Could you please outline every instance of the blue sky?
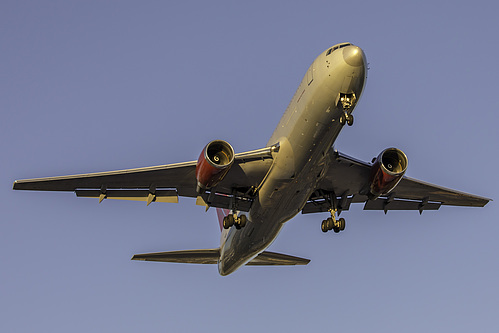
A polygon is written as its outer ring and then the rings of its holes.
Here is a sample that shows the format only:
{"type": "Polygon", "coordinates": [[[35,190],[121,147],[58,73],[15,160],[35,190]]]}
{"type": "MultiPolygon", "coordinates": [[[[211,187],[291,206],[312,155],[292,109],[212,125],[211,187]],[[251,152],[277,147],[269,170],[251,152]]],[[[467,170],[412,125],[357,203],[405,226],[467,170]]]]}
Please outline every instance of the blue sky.
{"type": "Polygon", "coordinates": [[[308,266],[271,268],[245,267],[227,277],[220,277],[215,266],[130,262],[134,253],[217,247],[220,239],[215,211],[196,206],[193,200],[182,198],[179,204],[151,204],[77,199],[73,193],[12,192],[12,180],[156,165],[196,159],[206,142],[217,138],[229,141],[237,152],[260,148],[266,143],[309,65],[319,53],[338,42],[349,41],[364,49],[370,66],[366,88],[355,112],[355,124],[342,132],[335,147],[352,156],[368,161],[386,147],[397,146],[409,156],[408,176],[495,199],[498,186],[498,130],[497,4],[492,1],[427,1],[406,3],[398,1],[303,2],[137,1],[3,1],[0,7],[0,151],[1,155],[0,218],[0,332],[138,332],[193,332],[277,330],[291,332],[314,331],[493,332],[499,327],[499,250],[496,200],[482,209],[445,207],[436,212],[364,212],[360,204],[344,214],[348,228],[339,235],[319,231],[323,215],[299,215],[288,223],[270,250],[312,259],[308,266]]]}

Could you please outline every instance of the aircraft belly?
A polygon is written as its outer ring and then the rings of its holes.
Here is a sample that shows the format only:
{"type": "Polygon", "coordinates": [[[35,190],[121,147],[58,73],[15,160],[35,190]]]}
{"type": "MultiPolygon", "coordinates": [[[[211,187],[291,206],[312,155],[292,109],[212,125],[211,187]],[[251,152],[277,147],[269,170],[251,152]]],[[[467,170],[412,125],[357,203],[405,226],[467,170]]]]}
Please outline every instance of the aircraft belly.
{"type": "Polygon", "coordinates": [[[227,239],[222,248],[219,263],[219,271],[221,275],[228,275],[254,258],[270,246],[277,236],[283,225],[269,219],[265,224],[251,221],[252,216],[250,211],[250,219],[244,228],[238,229],[234,226],[230,229],[227,239]]]}
{"type": "MultiPolygon", "coordinates": [[[[359,99],[362,92],[365,80],[364,66],[357,67],[346,65],[339,53],[326,65],[320,57],[316,59],[308,71],[313,74],[313,79],[306,75],[302,81],[272,136],[268,142],[268,147],[279,143],[279,151],[273,154],[273,164],[264,182],[259,186],[257,198],[253,201],[248,217],[249,221],[243,229],[231,228],[223,248],[219,266],[220,273],[224,275],[229,274],[255,257],[271,245],[285,223],[301,211],[327,168],[325,157],[343,127],[337,119],[345,112],[338,103],[340,93],[354,93],[359,99]]],[[[355,104],[349,111],[349,115],[353,111],[355,104]]]]}
{"type": "Polygon", "coordinates": [[[285,180],[269,177],[262,188],[263,190],[255,201],[249,213],[249,220],[244,228],[238,230],[234,225],[229,231],[225,242],[222,247],[219,270],[222,275],[227,275],[244,265],[270,246],[277,237],[285,222],[289,220],[299,213],[315,188],[317,177],[323,164],[310,164],[301,174],[299,178],[285,180]],[[265,191],[268,187],[272,191],[265,191]],[[265,197],[262,193],[266,193],[265,197]]]}

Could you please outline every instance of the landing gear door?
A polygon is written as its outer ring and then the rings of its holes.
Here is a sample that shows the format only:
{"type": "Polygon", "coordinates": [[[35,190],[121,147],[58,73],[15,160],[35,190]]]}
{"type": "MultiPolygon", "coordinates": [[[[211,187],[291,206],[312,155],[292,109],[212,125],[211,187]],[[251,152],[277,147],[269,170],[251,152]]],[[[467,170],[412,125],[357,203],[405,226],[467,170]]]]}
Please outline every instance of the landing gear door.
{"type": "Polygon", "coordinates": [[[346,112],[350,111],[355,105],[356,101],[356,97],[354,93],[346,94],[348,93],[340,93],[337,97],[336,101],[335,102],[338,108],[339,108],[346,112]]]}

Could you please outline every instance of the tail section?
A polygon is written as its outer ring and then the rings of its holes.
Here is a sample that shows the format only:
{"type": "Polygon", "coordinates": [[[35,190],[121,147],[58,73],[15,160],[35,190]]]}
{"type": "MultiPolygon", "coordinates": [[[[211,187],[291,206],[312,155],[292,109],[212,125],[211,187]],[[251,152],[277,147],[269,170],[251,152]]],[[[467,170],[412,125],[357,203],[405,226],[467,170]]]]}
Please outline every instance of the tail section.
{"type": "MultiPolygon", "coordinates": [[[[168,262],[199,264],[217,264],[220,253],[220,249],[215,249],[187,250],[179,251],[161,252],[155,253],[137,254],[132,257],[132,260],[168,262]]],[[[307,265],[311,260],[298,257],[268,251],[264,251],[250,261],[247,265],[257,266],[280,265],[307,265]]]]}
{"type": "Polygon", "coordinates": [[[218,218],[219,222],[220,230],[221,232],[223,229],[223,220],[225,216],[229,215],[230,211],[231,210],[219,208],[216,208],[218,218]]]}

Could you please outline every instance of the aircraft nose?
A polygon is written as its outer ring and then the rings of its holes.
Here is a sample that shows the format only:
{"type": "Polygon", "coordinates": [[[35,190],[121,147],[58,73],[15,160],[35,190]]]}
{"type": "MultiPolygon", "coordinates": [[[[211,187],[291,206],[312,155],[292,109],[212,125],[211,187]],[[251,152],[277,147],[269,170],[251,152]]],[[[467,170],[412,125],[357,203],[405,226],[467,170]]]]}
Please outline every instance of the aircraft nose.
{"type": "Polygon", "coordinates": [[[364,54],[361,48],[358,47],[353,45],[351,45],[343,48],[343,57],[345,62],[350,65],[356,67],[363,66],[364,64],[364,54]]]}

